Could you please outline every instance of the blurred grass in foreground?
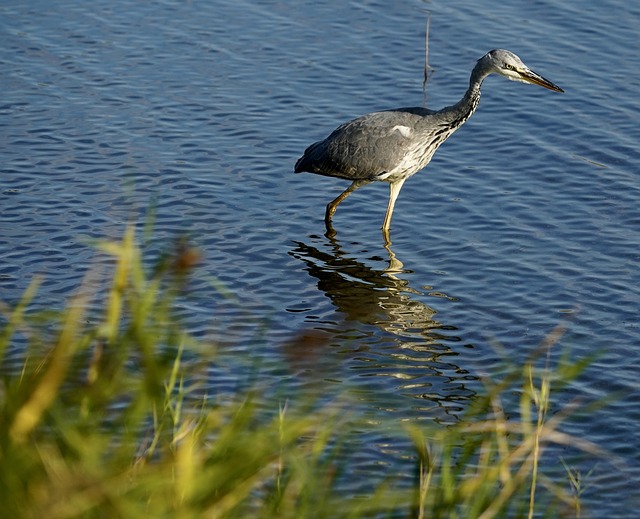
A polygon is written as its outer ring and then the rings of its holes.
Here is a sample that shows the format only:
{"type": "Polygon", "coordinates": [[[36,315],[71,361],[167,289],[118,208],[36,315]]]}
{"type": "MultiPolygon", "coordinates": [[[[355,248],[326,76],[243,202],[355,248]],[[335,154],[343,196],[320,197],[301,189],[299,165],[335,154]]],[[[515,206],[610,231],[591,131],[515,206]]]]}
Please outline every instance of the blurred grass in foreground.
{"type": "Polygon", "coordinates": [[[4,362],[13,339],[18,335],[29,343],[21,373],[4,374],[0,391],[0,507],[3,517],[49,519],[82,518],[267,518],[414,517],[423,518],[558,517],[580,517],[580,482],[569,466],[564,477],[554,479],[541,473],[540,461],[547,445],[566,444],[599,455],[593,444],[563,434],[558,427],[573,407],[548,416],[552,390],[573,381],[587,363],[575,364],[564,358],[552,370],[546,354],[559,338],[553,333],[537,358],[523,368],[512,367],[499,383],[487,384],[486,395],[478,398],[461,423],[446,428],[415,423],[397,427],[397,434],[411,439],[416,467],[412,489],[385,478],[372,495],[355,499],[341,496],[337,475],[349,475],[349,453],[342,449],[354,427],[377,427],[345,412],[346,403],[323,406],[293,400],[269,411],[257,391],[235,395],[232,403],[209,402],[193,385],[193,362],[182,359],[185,355],[203,365],[215,362],[211,347],[198,344],[172,319],[172,304],[181,282],[198,259],[197,253],[184,245],[162,259],[150,275],[146,273],[131,229],[121,243],[103,242],[98,247],[116,260],[106,299],[99,303],[97,325],[87,313],[94,303],[97,272],[92,272],[64,311],[41,322],[26,313],[38,289],[35,281],[15,308],[5,309],[0,337],[0,362],[4,362]],[[505,418],[502,396],[519,394],[519,417],[505,418]],[[547,359],[542,368],[534,367],[540,359],[547,359]]]}

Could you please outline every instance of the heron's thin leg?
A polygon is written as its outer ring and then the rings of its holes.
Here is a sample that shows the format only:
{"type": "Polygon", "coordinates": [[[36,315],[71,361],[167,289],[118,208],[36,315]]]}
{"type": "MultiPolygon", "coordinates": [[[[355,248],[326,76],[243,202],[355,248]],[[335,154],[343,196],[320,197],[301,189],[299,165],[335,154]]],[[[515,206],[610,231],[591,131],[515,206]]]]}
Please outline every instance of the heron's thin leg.
{"type": "Polygon", "coordinates": [[[402,178],[398,180],[390,183],[390,190],[389,201],[387,210],[382,228],[383,232],[387,237],[389,231],[391,219],[395,204],[396,200],[406,178],[402,178]]]}
{"type": "Polygon", "coordinates": [[[355,180],[352,184],[335,199],[327,205],[325,216],[325,223],[327,230],[331,230],[331,222],[332,218],[336,211],[338,205],[351,193],[361,187],[369,183],[369,180],[355,180]]]}

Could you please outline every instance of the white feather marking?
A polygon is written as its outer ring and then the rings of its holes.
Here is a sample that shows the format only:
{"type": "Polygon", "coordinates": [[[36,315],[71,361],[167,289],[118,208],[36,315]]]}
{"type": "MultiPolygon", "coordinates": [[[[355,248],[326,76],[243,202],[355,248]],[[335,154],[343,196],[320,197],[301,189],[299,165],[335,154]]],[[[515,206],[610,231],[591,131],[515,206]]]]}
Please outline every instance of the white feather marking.
{"type": "Polygon", "coordinates": [[[412,131],[412,129],[406,126],[401,125],[397,125],[392,128],[392,131],[398,131],[403,137],[407,138],[411,137],[412,131]]]}

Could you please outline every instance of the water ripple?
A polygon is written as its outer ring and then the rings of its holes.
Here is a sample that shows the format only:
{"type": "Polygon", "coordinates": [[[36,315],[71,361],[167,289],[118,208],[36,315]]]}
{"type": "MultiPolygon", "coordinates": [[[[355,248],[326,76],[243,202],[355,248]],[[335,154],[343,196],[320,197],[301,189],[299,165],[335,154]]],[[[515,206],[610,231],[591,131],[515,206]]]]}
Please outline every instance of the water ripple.
{"type": "MultiPolygon", "coordinates": [[[[338,386],[348,388],[373,422],[384,417],[452,423],[479,389],[479,378],[498,373],[505,358],[521,363],[558,323],[568,323],[563,343],[579,358],[601,350],[602,356],[567,395],[584,394],[597,399],[618,388],[632,396],[567,426],[569,432],[598,442],[629,461],[619,477],[599,466],[584,499],[594,516],[627,517],[635,502],[629,497],[640,479],[637,390],[640,330],[636,323],[640,297],[640,191],[637,180],[640,103],[635,82],[638,6],[613,0],[587,6],[560,2],[502,4],[498,11],[485,2],[434,3],[236,2],[119,5],[112,2],[46,4],[34,0],[1,7],[0,139],[3,144],[1,171],[0,300],[14,304],[37,274],[44,277],[37,307],[57,307],[76,290],[88,270],[105,268],[105,260],[91,248],[92,239],[119,238],[127,224],[154,224],[154,238],[143,246],[150,259],[156,257],[176,238],[187,233],[204,257],[180,303],[179,314],[194,336],[224,346],[238,360],[231,373],[213,366],[206,390],[232,390],[249,370],[242,362],[261,360],[266,388],[287,383],[292,392],[323,394],[338,386]],[[348,199],[336,215],[337,238],[323,238],[323,207],[346,186],[341,181],[290,172],[302,149],[350,117],[374,110],[422,103],[424,7],[431,11],[429,106],[438,107],[457,100],[466,87],[473,61],[492,47],[507,47],[566,89],[564,96],[494,78],[487,79],[478,113],[443,146],[427,169],[406,182],[394,215],[391,249],[384,248],[379,231],[387,196],[386,186],[369,185],[348,199]]],[[[402,472],[405,446],[363,433],[355,472],[367,480],[382,466],[402,472]]],[[[360,493],[363,483],[354,478],[344,487],[360,493]]]]}

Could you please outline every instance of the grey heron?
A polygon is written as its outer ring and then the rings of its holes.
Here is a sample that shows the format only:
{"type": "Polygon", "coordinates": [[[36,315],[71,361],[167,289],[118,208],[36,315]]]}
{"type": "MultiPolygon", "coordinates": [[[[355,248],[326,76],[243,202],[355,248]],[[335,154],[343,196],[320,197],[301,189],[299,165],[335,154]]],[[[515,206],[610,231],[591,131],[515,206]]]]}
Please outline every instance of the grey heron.
{"type": "Polygon", "coordinates": [[[295,173],[306,172],[352,180],[351,185],[326,206],[325,223],[328,232],[332,231],[331,221],[338,205],[354,191],[374,181],[387,181],[390,186],[389,201],[382,229],[388,242],[390,223],[396,200],[405,181],[428,164],[439,146],[473,114],[479,104],[483,80],[491,74],[499,74],[511,80],[538,85],[557,92],[564,92],[561,88],[533,71],[515,54],[507,50],[495,49],[480,58],[471,73],[469,86],[461,100],[455,104],[436,111],[420,107],[412,107],[369,113],[340,125],[326,138],[309,146],[295,165],[295,173]]]}

